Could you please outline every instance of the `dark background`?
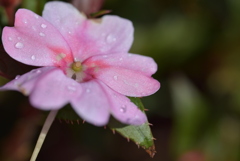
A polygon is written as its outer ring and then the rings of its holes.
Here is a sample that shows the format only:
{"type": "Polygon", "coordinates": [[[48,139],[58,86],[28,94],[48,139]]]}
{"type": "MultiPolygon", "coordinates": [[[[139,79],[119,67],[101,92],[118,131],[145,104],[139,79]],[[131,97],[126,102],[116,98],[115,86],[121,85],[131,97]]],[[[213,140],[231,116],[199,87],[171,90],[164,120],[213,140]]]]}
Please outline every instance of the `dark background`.
{"type": "MultiPolygon", "coordinates": [[[[145,106],[149,110],[147,113],[149,122],[153,124],[152,129],[153,135],[157,139],[155,142],[157,153],[152,160],[143,149],[138,149],[134,142],[129,142],[118,134],[112,134],[111,130],[97,127],[87,124],[80,124],[56,120],[52,126],[37,160],[42,161],[161,161],[240,161],[240,155],[240,1],[236,0],[106,0],[101,8],[113,11],[109,14],[119,15],[132,21],[135,28],[135,40],[130,52],[153,57],[158,64],[158,71],[153,77],[161,81],[161,88],[156,94],[142,99],[145,106]]],[[[0,92],[0,160],[7,161],[24,161],[29,159],[42,126],[46,113],[29,106],[28,98],[17,92],[0,92]]],[[[46,0],[0,0],[0,33],[3,26],[13,24],[13,15],[18,7],[27,8],[41,15],[46,0]]],[[[0,74],[5,76],[0,78],[0,85],[4,84],[11,79],[15,76],[29,70],[30,68],[13,61],[0,49],[0,74]]]]}

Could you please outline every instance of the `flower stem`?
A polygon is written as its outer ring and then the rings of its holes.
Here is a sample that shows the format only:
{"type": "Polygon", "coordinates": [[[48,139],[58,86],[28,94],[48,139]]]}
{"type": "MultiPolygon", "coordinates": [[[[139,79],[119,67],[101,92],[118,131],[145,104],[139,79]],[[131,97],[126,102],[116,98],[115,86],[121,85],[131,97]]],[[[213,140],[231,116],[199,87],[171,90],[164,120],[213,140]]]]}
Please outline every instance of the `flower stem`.
{"type": "Polygon", "coordinates": [[[55,118],[58,111],[59,110],[54,110],[50,111],[50,112],[46,119],[42,129],[37,141],[36,145],[32,154],[30,161],[35,161],[41,148],[44,141],[51,125],[52,125],[53,121],[55,118]]]}

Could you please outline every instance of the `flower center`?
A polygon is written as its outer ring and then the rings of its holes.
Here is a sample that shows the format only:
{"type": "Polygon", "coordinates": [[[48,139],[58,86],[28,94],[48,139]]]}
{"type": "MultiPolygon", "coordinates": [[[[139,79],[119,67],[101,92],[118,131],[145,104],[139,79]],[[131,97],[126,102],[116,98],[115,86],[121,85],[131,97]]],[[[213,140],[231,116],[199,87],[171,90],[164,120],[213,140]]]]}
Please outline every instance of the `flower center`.
{"type": "Polygon", "coordinates": [[[73,71],[78,72],[82,71],[82,66],[81,62],[77,61],[77,62],[72,63],[71,67],[73,71]]]}

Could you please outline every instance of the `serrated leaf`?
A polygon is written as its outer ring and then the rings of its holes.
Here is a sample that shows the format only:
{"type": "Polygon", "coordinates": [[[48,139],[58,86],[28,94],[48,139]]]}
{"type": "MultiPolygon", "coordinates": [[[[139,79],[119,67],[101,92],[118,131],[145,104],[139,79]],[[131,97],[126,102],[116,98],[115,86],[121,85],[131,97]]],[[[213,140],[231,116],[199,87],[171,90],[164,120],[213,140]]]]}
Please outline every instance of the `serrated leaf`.
{"type": "Polygon", "coordinates": [[[67,105],[63,108],[61,108],[58,112],[57,116],[55,117],[60,119],[74,121],[82,119],[75,113],[76,112],[72,109],[71,105],[67,104],[69,105],[67,105]]]}
{"type": "MultiPolygon", "coordinates": [[[[113,130],[117,131],[119,133],[124,137],[131,140],[138,145],[145,149],[148,154],[152,157],[156,154],[153,138],[150,127],[148,122],[142,125],[137,126],[129,125],[125,125],[119,122],[114,119],[110,119],[112,120],[109,123],[109,127],[113,130]]],[[[133,103],[137,105],[137,107],[143,111],[144,111],[144,107],[140,99],[138,98],[130,98],[133,103]]]]}
{"type": "MultiPolygon", "coordinates": [[[[123,124],[119,122],[113,118],[111,118],[108,125],[111,129],[117,132],[127,139],[131,140],[139,146],[146,150],[147,153],[152,157],[156,154],[153,138],[150,127],[149,128],[149,124],[147,121],[145,124],[137,126],[123,124]]],[[[60,109],[57,115],[57,118],[62,119],[68,121],[74,121],[81,120],[79,117],[71,107],[72,106],[68,105],[61,109],[60,109]]],[[[137,107],[143,111],[145,109],[140,99],[138,98],[133,98],[133,97],[129,99],[133,102],[133,103],[137,105],[137,107]]]]}

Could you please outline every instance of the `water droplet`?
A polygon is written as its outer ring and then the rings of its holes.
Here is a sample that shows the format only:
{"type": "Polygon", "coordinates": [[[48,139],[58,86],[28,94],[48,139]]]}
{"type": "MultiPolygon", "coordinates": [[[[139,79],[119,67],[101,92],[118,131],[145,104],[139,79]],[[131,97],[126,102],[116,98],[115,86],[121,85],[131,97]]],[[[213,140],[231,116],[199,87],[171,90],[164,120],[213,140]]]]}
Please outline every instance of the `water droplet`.
{"type": "Polygon", "coordinates": [[[72,32],[70,31],[67,32],[70,34],[72,34],[72,32]]]}
{"type": "Polygon", "coordinates": [[[36,58],[35,55],[32,55],[31,58],[33,60],[37,59],[36,58]]]}
{"type": "Polygon", "coordinates": [[[69,91],[76,91],[76,88],[72,86],[69,86],[67,87],[69,91]]]}
{"type": "Polygon", "coordinates": [[[7,38],[11,41],[12,41],[12,38],[11,37],[7,38]]]}
{"type": "Polygon", "coordinates": [[[121,106],[120,111],[120,112],[125,113],[126,113],[127,109],[127,107],[128,106],[125,105],[121,106]]]}
{"type": "Polygon", "coordinates": [[[40,17],[36,14],[34,15],[37,20],[38,18],[40,17]]]}
{"type": "Polygon", "coordinates": [[[39,69],[35,72],[37,73],[41,73],[41,70],[39,69]]]}
{"type": "Polygon", "coordinates": [[[20,77],[20,75],[17,75],[15,78],[15,80],[19,79],[20,77]]]}
{"type": "Polygon", "coordinates": [[[46,28],[48,26],[45,24],[41,24],[42,29],[43,28],[46,28]]]}
{"type": "Polygon", "coordinates": [[[122,58],[118,59],[121,61],[124,59],[122,58]]]}
{"type": "Polygon", "coordinates": [[[115,75],[113,78],[115,79],[113,80],[117,80],[118,78],[119,77],[115,75]]]}
{"type": "Polygon", "coordinates": [[[15,44],[15,47],[18,49],[20,49],[24,47],[23,43],[19,42],[15,44]]]}
{"type": "Polygon", "coordinates": [[[79,59],[75,57],[74,60],[75,62],[79,61],[79,59]]]}
{"type": "Polygon", "coordinates": [[[26,25],[28,23],[26,19],[23,20],[23,21],[26,25]]]}
{"type": "Polygon", "coordinates": [[[86,89],[86,93],[90,93],[92,91],[90,89],[86,89]]]}
{"type": "Polygon", "coordinates": [[[111,34],[107,36],[106,40],[108,43],[112,43],[112,42],[116,41],[116,38],[112,35],[111,34]]]}
{"type": "Polygon", "coordinates": [[[43,37],[45,36],[45,34],[41,32],[38,34],[43,37]]]}

